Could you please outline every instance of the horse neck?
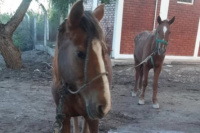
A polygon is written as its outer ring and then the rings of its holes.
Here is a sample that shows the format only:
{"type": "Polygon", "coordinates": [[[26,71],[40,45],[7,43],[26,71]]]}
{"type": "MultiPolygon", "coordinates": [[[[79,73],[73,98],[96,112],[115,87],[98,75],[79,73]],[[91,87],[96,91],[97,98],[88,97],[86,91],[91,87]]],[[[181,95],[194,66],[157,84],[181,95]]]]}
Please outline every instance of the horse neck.
{"type": "Polygon", "coordinates": [[[151,50],[153,53],[154,49],[156,49],[156,33],[152,35],[152,37],[151,50]]]}
{"type": "MultiPolygon", "coordinates": [[[[151,48],[151,52],[153,52],[156,48],[157,47],[156,44],[156,30],[152,37],[153,38],[152,41],[151,48]]],[[[154,56],[156,56],[157,60],[158,59],[164,60],[165,55],[158,55],[157,51],[154,56]]]]}

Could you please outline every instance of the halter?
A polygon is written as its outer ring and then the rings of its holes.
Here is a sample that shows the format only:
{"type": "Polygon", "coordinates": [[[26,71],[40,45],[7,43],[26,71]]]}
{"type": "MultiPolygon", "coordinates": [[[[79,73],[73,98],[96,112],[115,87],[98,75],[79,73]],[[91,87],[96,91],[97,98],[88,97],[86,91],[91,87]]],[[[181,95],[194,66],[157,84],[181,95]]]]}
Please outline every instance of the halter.
{"type": "Polygon", "coordinates": [[[158,36],[158,31],[156,29],[156,49],[158,49],[158,43],[162,43],[167,46],[168,44],[168,42],[164,40],[159,39],[158,36]]]}

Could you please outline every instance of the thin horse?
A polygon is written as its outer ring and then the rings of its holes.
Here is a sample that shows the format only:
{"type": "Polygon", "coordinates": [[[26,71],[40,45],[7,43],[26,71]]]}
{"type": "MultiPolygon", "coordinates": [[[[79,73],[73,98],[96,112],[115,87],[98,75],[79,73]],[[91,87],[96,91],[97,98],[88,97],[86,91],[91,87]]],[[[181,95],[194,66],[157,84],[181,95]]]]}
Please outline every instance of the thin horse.
{"type": "MultiPolygon", "coordinates": [[[[87,127],[88,125],[90,133],[98,133],[99,129],[99,119],[103,118],[111,109],[111,96],[110,91],[112,76],[112,71],[111,62],[109,54],[109,50],[106,44],[103,32],[98,22],[103,18],[104,12],[104,5],[98,6],[93,12],[85,11],[84,12],[83,1],[77,1],[72,7],[67,19],[60,25],[57,40],[57,44],[55,50],[55,54],[53,62],[53,74],[54,78],[53,83],[52,92],[55,102],[57,106],[57,113],[55,125],[60,126],[55,130],[59,130],[63,133],[70,133],[70,118],[72,117],[83,116],[85,120],[85,128],[83,132],[88,132],[87,127]]],[[[76,125],[77,123],[77,119],[75,119],[76,125]]]]}
{"type": "Polygon", "coordinates": [[[149,70],[153,68],[154,72],[153,91],[153,98],[152,96],[153,104],[153,108],[159,108],[159,104],[158,102],[157,95],[158,81],[161,70],[162,69],[163,61],[164,60],[167,47],[170,33],[171,32],[170,27],[170,25],[174,22],[175,18],[174,16],[170,21],[166,20],[162,21],[160,17],[161,16],[158,16],[157,21],[159,25],[158,25],[157,29],[152,32],[146,31],[142,32],[137,35],[136,36],[134,40],[135,46],[134,54],[135,66],[135,72],[136,70],[135,77],[135,85],[132,93],[132,97],[137,95],[138,87],[138,79],[139,81],[139,89],[141,89],[141,93],[139,97],[139,102],[137,103],[141,105],[145,103],[144,98],[145,94],[145,90],[148,83],[148,76],[149,70]]]}

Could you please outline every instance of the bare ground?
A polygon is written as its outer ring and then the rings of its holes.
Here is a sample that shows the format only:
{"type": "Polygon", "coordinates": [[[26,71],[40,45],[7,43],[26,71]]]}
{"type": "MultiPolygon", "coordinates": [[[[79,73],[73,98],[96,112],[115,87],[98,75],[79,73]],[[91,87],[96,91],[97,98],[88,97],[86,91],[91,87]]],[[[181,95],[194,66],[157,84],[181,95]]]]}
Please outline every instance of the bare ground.
{"type": "MultiPolygon", "coordinates": [[[[168,65],[164,64],[162,72],[159,81],[159,92],[158,97],[160,105],[160,109],[153,109],[151,100],[152,94],[152,78],[153,74],[151,70],[149,77],[149,84],[147,88],[145,99],[145,105],[137,105],[138,97],[131,97],[131,90],[133,89],[134,81],[134,71],[132,65],[121,65],[113,67],[113,86],[111,90],[112,98],[112,110],[107,116],[100,121],[100,133],[108,133],[106,132],[115,133],[200,133],[200,65],[168,65]]],[[[52,125],[54,121],[55,113],[55,106],[51,94],[51,89],[50,87],[52,82],[51,69],[50,65],[51,63],[51,58],[42,52],[34,51],[27,51],[29,52],[24,52],[22,56],[24,64],[24,68],[20,70],[11,70],[6,68],[1,56],[0,59],[0,133],[48,133],[52,132],[52,125]]]]}

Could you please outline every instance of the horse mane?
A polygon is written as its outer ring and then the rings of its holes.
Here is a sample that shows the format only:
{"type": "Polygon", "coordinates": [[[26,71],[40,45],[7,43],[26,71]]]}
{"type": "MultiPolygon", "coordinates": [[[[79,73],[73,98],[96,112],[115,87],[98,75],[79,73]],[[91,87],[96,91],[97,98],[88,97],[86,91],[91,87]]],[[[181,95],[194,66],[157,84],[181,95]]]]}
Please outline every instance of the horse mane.
{"type": "Polygon", "coordinates": [[[89,35],[87,36],[92,36],[92,38],[97,37],[99,39],[103,39],[103,33],[97,21],[94,17],[92,13],[89,11],[84,11],[84,12],[83,16],[80,22],[80,26],[84,32],[85,32],[89,35]]]}
{"type": "Polygon", "coordinates": [[[101,28],[98,21],[97,20],[94,16],[91,11],[84,11],[84,13],[80,23],[81,24],[80,26],[83,31],[86,32],[89,38],[87,39],[93,40],[91,39],[96,38],[100,40],[101,42],[102,47],[104,51],[106,50],[107,52],[107,46],[105,42],[105,37],[101,28]]]}

